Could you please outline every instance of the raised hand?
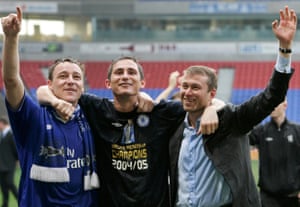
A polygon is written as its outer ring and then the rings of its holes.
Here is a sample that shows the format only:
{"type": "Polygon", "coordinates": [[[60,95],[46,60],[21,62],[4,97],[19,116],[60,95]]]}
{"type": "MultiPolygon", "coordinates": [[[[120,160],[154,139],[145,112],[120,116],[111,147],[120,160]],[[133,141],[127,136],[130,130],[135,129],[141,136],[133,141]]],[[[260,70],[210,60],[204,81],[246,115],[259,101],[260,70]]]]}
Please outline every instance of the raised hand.
{"type": "Polygon", "coordinates": [[[297,17],[295,12],[293,9],[289,9],[287,5],[284,10],[280,10],[280,20],[274,20],[272,23],[272,28],[273,32],[280,43],[280,47],[286,48],[290,48],[290,47],[295,35],[297,27],[297,17]]]}
{"type": "Polygon", "coordinates": [[[7,16],[2,18],[1,21],[3,31],[6,37],[7,36],[15,36],[19,33],[21,29],[22,17],[22,11],[20,7],[17,7],[16,9],[17,13],[11,13],[7,16]]]}
{"type": "Polygon", "coordinates": [[[169,83],[168,87],[173,88],[171,89],[175,89],[178,83],[178,82],[177,80],[180,75],[181,74],[177,71],[175,71],[171,73],[169,77],[169,83]]]}

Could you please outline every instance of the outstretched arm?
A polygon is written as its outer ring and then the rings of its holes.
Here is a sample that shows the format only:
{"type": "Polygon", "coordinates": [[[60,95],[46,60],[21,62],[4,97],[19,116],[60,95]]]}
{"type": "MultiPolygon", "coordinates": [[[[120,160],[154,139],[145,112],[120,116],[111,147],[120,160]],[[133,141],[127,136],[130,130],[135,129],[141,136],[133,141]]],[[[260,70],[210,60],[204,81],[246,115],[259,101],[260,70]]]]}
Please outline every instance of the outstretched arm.
{"type": "MultiPolygon", "coordinates": [[[[47,85],[39,86],[36,92],[38,101],[42,104],[49,105],[51,105],[56,111],[64,120],[68,120],[72,115],[75,109],[73,105],[70,103],[61,99],[57,98],[52,92],[47,85]]],[[[151,97],[147,94],[143,92],[140,92],[138,96],[138,100],[137,107],[139,112],[151,112],[154,106],[154,103],[151,97]]]]}
{"type": "Polygon", "coordinates": [[[15,14],[12,13],[5,17],[1,19],[2,28],[4,33],[3,43],[2,62],[2,73],[5,87],[6,91],[6,97],[8,102],[12,108],[16,109],[20,104],[24,95],[24,86],[20,76],[20,68],[18,48],[19,38],[19,33],[21,29],[22,15],[21,7],[17,7],[17,13],[15,14]]]}

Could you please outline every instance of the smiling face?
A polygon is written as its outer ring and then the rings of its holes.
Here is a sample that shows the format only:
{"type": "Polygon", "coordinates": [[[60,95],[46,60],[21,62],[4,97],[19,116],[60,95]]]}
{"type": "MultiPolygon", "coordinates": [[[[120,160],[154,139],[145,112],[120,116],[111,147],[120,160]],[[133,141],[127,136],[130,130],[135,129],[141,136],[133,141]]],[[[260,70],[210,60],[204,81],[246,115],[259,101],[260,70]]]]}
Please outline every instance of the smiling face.
{"type": "Polygon", "coordinates": [[[212,100],[215,96],[216,92],[216,85],[217,81],[215,73],[212,69],[206,67],[200,66],[192,66],[186,70],[182,78],[181,83],[180,89],[181,99],[183,106],[184,110],[190,113],[202,113],[205,108],[206,107],[211,104],[212,100]]]}
{"type": "Polygon", "coordinates": [[[50,78],[48,81],[48,85],[49,87],[52,91],[55,96],[66,101],[71,103],[75,106],[77,104],[80,97],[84,90],[84,84],[83,71],[79,66],[78,64],[66,61],[65,62],[61,62],[56,65],[52,72],[51,80],[50,78]]]}
{"type": "Polygon", "coordinates": [[[106,87],[112,89],[114,95],[117,96],[136,96],[142,87],[143,88],[145,85],[145,81],[144,81],[138,65],[134,60],[130,59],[123,59],[116,61],[112,66],[109,75],[108,79],[106,79],[106,87]]]}

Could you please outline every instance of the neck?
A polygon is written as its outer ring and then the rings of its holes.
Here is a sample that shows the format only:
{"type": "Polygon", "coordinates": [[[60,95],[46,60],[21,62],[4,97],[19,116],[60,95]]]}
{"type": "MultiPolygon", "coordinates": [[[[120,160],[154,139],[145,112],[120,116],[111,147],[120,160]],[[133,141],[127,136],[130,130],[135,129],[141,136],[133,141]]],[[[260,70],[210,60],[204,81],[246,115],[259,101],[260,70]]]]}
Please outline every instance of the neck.
{"type": "Polygon", "coordinates": [[[280,127],[285,120],[285,116],[280,116],[278,117],[274,117],[273,119],[277,126],[280,127]]]}
{"type": "Polygon", "coordinates": [[[114,107],[117,111],[122,112],[129,112],[133,111],[136,107],[138,102],[136,96],[130,96],[116,97],[115,95],[114,100],[114,107]]]}
{"type": "Polygon", "coordinates": [[[195,112],[189,112],[188,115],[188,120],[190,125],[195,129],[196,129],[196,125],[197,121],[201,116],[203,112],[202,110],[201,112],[199,111],[195,112]]]}

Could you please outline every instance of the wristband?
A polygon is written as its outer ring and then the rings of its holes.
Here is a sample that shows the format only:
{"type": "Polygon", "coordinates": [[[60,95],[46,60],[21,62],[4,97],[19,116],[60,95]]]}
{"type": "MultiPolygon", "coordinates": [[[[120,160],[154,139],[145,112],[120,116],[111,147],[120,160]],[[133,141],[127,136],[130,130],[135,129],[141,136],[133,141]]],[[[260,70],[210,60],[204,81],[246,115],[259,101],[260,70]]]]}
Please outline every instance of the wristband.
{"type": "Polygon", "coordinates": [[[292,53],[292,49],[286,48],[279,48],[279,51],[284,54],[288,54],[292,53]]]}

